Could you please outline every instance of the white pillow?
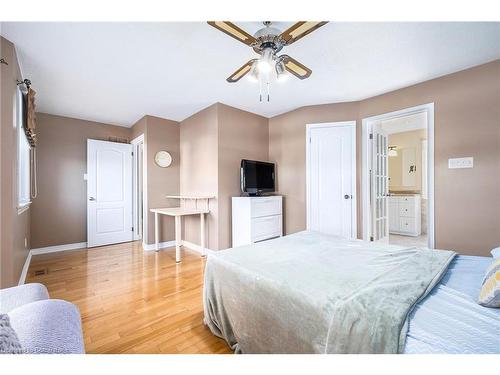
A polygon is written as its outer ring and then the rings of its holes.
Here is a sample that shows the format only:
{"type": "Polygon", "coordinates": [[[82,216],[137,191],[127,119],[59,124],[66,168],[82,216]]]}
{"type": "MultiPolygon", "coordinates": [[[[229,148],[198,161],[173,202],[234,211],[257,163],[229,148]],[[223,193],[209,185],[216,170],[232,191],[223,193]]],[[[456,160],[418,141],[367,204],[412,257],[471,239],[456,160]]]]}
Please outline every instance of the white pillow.
{"type": "Polygon", "coordinates": [[[487,307],[491,307],[500,308],[500,259],[495,259],[488,268],[484,277],[478,301],[479,304],[487,307]]]}
{"type": "Polygon", "coordinates": [[[492,253],[493,258],[497,259],[500,258],[500,247],[496,247],[498,248],[495,248],[491,250],[491,255],[492,253]]]}

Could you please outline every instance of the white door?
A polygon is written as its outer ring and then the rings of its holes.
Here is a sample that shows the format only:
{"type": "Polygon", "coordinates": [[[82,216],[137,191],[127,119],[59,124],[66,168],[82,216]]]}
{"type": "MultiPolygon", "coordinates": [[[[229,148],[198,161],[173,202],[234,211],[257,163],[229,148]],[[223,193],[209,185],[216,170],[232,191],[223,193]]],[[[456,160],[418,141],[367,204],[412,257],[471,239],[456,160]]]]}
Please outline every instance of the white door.
{"type": "Polygon", "coordinates": [[[88,247],[98,246],[129,241],[133,241],[132,216],[132,145],[104,141],[88,140],[87,145],[87,235],[88,247]]]}
{"type": "Polygon", "coordinates": [[[307,225],[308,229],[328,234],[350,238],[356,237],[355,212],[356,208],[355,201],[356,197],[355,190],[355,168],[356,164],[355,149],[355,122],[343,122],[339,123],[317,124],[308,125],[307,170],[307,225]]]}
{"type": "Polygon", "coordinates": [[[388,218],[389,212],[389,192],[388,151],[388,135],[381,129],[380,125],[374,124],[372,131],[372,164],[371,173],[372,177],[371,186],[372,231],[372,241],[388,241],[389,231],[389,222],[388,218]]]}

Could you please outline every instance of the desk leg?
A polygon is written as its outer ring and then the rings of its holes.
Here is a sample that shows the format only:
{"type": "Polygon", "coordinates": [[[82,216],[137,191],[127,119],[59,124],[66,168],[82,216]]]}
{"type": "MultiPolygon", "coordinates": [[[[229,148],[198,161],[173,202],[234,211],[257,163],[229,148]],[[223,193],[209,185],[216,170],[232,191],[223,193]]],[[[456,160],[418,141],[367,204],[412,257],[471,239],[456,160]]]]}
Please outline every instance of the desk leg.
{"type": "Polygon", "coordinates": [[[200,215],[200,234],[201,252],[202,250],[201,256],[204,257],[206,256],[205,249],[205,215],[206,214],[202,213],[200,215]]]}
{"type": "Polygon", "coordinates": [[[155,251],[159,251],[159,215],[156,211],[155,214],[155,251]]]}
{"type": "Polygon", "coordinates": [[[181,243],[181,216],[175,216],[175,233],[176,253],[176,262],[179,263],[181,262],[181,253],[180,249],[181,243]]]}

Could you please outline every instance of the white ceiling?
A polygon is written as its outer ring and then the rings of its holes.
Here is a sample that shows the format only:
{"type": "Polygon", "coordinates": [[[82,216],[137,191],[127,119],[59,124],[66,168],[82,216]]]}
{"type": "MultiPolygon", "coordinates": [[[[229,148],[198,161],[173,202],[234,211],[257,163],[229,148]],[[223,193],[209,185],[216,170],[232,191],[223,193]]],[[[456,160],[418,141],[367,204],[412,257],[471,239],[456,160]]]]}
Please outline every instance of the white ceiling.
{"type": "Polygon", "coordinates": [[[420,112],[414,114],[401,116],[387,120],[381,121],[379,123],[384,131],[388,134],[392,134],[405,132],[428,128],[427,127],[427,112],[420,112]]]}
{"type": "MultiPolygon", "coordinates": [[[[500,23],[330,23],[283,50],[313,70],[312,77],[303,81],[293,78],[282,84],[275,83],[271,88],[271,102],[258,103],[258,86],[245,80],[230,85],[224,79],[256,54],[250,48],[202,22],[154,23],[16,23],[1,24],[1,34],[16,44],[24,75],[31,80],[37,92],[38,111],[126,126],[130,126],[145,114],[157,116],[179,121],[216,102],[220,102],[269,117],[306,105],[359,100],[500,58],[500,23]]],[[[257,21],[237,24],[252,34],[261,26],[257,21]]],[[[275,23],[282,29],[292,23],[275,23]]]]}

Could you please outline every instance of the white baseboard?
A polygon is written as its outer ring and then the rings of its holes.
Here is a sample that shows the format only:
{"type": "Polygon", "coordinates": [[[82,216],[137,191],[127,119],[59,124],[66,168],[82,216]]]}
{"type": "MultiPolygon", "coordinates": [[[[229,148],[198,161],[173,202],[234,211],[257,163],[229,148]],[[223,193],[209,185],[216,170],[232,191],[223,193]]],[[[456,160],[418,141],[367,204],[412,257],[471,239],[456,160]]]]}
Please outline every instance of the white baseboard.
{"type": "Polygon", "coordinates": [[[18,285],[22,285],[25,283],[29,268],[32,256],[32,252],[31,249],[28,253],[28,255],[24,264],[20,277],[18,285]]]}
{"type": "MultiPolygon", "coordinates": [[[[175,247],[175,241],[168,241],[164,242],[160,242],[159,244],[159,248],[161,249],[166,248],[175,247]]],[[[155,249],[155,244],[147,244],[143,242],[142,246],[143,246],[144,251],[154,251],[155,249]]]]}
{"type": "Polygon", "coordinates": [[[36,255],[49,253],[56,252],[71,250],[83,249],[87,248],[87,242],[81,242],[79,243],[75,243],[62,245],[52,246],[40,248],[32,249],[31,251],[32,255],[36,255]]]}
{"type": "MultiPolygon", "coordinates": [[[[195,251],[203,255],[204,254],[200,245],[197,245],[188,241],[183,240],[181,243],[182,246],[194,251],[195,251]]],[[[175,240],[171,241],[163,242],[159,243],[159,247],[160,249],[169,248],[175,247],[175,240]]],[[[143,249],[146,251],[154,251],[155,249],[155,244],[147,244],[143,243],[143,249]]],[[[205,255],[213,251],[207,248],[205,250],[205,255]]]]}
{"type": "Polygon", "coordinates": [[[203,251],[202,247],[199,245],[192,243],[188,241],[183,240],[181,245],[189,249],[197,252],[201,254],[202,255],[211,253],[213,250],[207,248],[203,249],[206,251],[203,251]]]}

